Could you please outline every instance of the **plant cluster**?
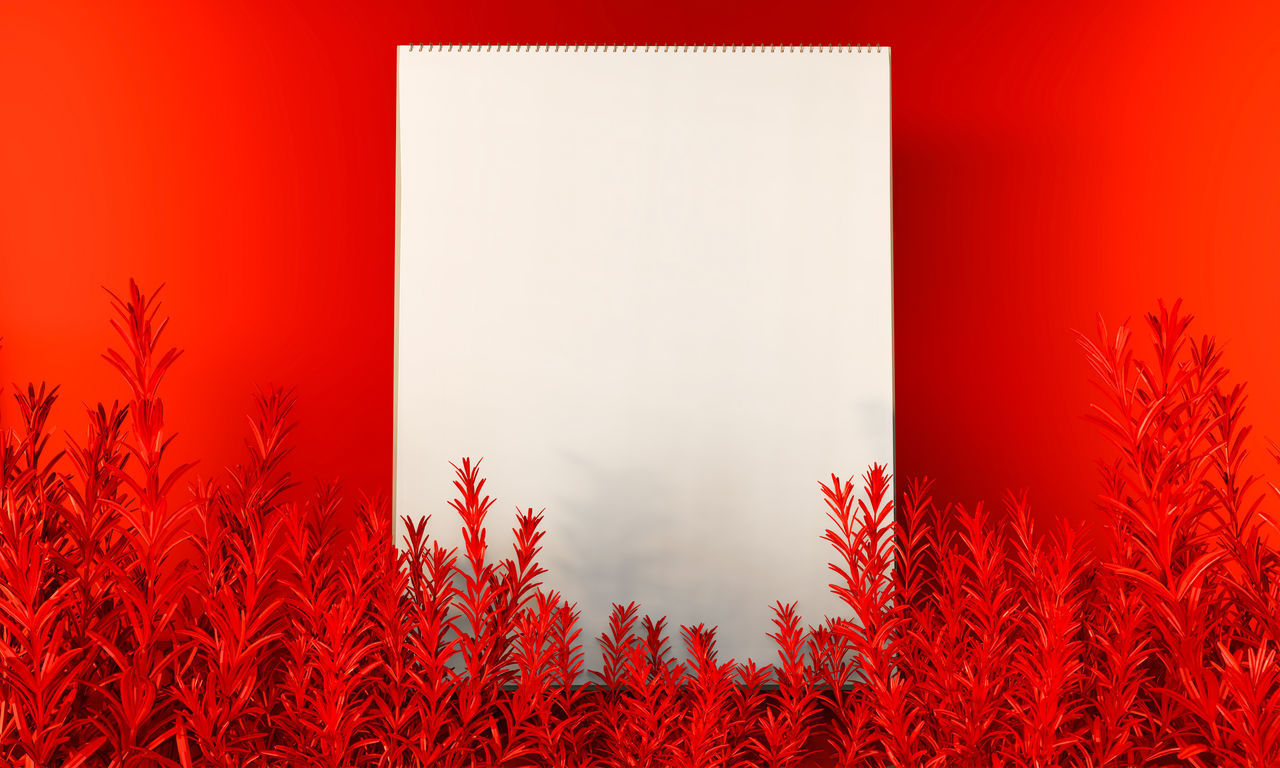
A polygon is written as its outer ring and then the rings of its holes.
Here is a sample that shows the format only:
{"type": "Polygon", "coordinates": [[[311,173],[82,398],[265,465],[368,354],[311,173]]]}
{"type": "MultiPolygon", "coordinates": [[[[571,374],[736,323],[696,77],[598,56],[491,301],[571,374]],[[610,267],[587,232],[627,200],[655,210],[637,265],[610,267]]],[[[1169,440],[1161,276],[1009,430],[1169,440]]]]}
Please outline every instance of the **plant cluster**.
{"type": "Polygon", "coordinates": [[[452,506],[464,531],[462,548],[446,549],[427,535],[426,520],[412,521],[399,548],[385,499],[361,498],[353,532],[338,524],[345,510],[337,487],[323,487],[304,501],[287,501],[291,394],[277,389],[258,395],[245,460],[225,482],[184,482],[189,466],[170,466],[160,383],[180,353],[162,346],[158,303],[132,284],[114,303],[121,346],[105,355],[132,389],[129,403],[89,409],[87,432],[53,454],[47,421],[58,390],[31,386],[15,392],[20,420],[0,436],[0,761],[22,768],[252,766],[327,768],[542,766],[760,767],[801,766],[1274,766],[1280,763],[1280,563],[1255,478],[1244,476],[1243,388],[1226,386],[1220,350],[1209,337],[1194,342],[1176,305],[1149,316],[1153,354],[1141,359],[1130,349],[1128,329],[1081,340],[1104,398],[1094,417],[1119,450],[1103,470],[1106,542],[1096,545],[1070,524],[1039,531],[1025,495],[1009,494],[1000,513],[935,503],[927,480],[905,483],[896,510],[884,466],[821,485],[828,511],[834,589],[848,612],[808,625],[792,603],[773,606],[778,659],[767,667],[718,658],[714,627],[682,626],[677,633],[689,661],[676,661],[666,621],[618,604],[602,636],[603,668],[587,672],[577,608],[542,582],[540,512],[516,515],[514,549],[495,558],[484,534],[491,506],[477,462],[460,461],[452,506]]]}

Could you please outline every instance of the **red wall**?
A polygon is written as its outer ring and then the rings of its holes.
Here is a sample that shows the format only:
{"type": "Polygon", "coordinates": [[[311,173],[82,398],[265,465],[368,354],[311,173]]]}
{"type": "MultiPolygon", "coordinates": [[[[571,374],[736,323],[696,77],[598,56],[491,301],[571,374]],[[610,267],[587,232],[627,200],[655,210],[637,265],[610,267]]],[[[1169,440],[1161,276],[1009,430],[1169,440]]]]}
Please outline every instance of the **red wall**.
{"type": "Polygon", "coordinates": [[[395,44],[415,42],[875,43],[893,46],[895,262],[898,469],[935,476],[944,499],[996,499],[1005,487],[1029,487],[1042,513],[1088,517],[1103,442],[1082,419],[1092,392],[1070,329],[1092,329],[1098,311],[1114,322],[1153,309],[1157,298],[1183,296],[1204,329],[1228,341],[1228,362],[1251,386],[1256,437],[1280,437],[1280,355],[1275,354],[1280,245],[1280,14],[1270,2],[1213,13],[1209,3],[1062,3],[807,3],[584,0],[551,4],[399,2],[5,3],[0,13],[0,383],[47,379],[64,385],[54,422],[81,431],[80,403],[125,395],[99,354],[110,341],[108,301],[100,286],[122,291],[132,275],[150,289],[164,281],[171,340],[187,350],[166,386],[177,459],[200,457],[205,475],[237,459],[254,383],[278,382],[299,387],[296,471],[307,477],[342,477],[358,488],[388,490],[391,477],[395,44]]]}

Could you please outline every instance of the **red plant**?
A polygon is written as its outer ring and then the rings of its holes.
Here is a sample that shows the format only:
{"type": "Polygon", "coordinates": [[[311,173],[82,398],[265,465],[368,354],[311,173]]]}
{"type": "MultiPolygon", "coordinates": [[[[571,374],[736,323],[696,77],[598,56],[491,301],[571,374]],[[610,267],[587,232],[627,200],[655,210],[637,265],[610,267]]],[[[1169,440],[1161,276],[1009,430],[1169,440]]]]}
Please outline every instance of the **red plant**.
{"type": "Polygon", "coordinates": [[[633,603],[624,608],[615,604],[608,634],[601,638],[604,655],[604,667],[600,675],[605,687],[600,697],[596,716],[603,734],[601,759],[603,764],[613,768],[674,765],[679,758],[679,727],[682,717],[680,690],[686,676],[684,665],[671,658],[669,641],[665,633],[665,619],[654,620],[648,615],[640,620],[642,635],[634,634],[637,606],[633,603]]]}
{"type": "Polygon", "coordinates": [[[1062,527],[1057,537],[1047,540],[1036,535],[1025,496],[1010,495],[1007,504],[1012,522],[1014,558],[1011,563],[1016,585],[1026,602],[1022,623],[1022,650],[1012,662],[1018,682],[1013,692],[1012,727],[1008,764],[1025,768],[1067,764],[1082,755],[1086,735],[1084,715],[1087,676],[1084,631],[1087,574],[1096,567],[1091,557],[1092,549],[1069,527],[1062,527]]]}
{"type": "Polygon", "coordinates": [[[543,584],[541,513],[517,512],[514,549],[500,557],[489,551],[485,528],[493,505],[476,461],[461,460],[452,507],[463,530],[462,550],[446,549],[412,519],[398,548],[386,499],[364,497],[349,508],[338,486],[323,486],[302,503],[286,500],[293,394],[276,388],[259,394],[249,425],[248,458],[225,477],[178,487],[190,466],[169,467],[160,384],[181,353],[161,345],[159,303],[132,285],[113,302],[121,345],[105,356],[131,388],[130,402],[88,409],[88,429],[56,451],[48,425],[58,389],[31,385],[14,391],[19,420],[0,432],[0,764],[30,768],[221,768],[578,767],[985,766],[1118,768],[1163,765],[1272,767],[1280,764],[1280,532],[1263,505],[1262,479],[1245,474],[1244,385],[1228,384],[1221,350],[1211,338],[1192,339],[1177,304],[1149,316],[1150,356],[1131,350],[1129,329],[1080,340],[1103,397],[1093,416],[1118,453],[1102,465],[1102,542],[1074,526],[1036,527],[1027,494],[1008,494],[1002,513],[935,503],[928,480],[906,482],[895,506],[885,466],[820,486],[827,504],[834,590],[844,614],[807,625],[793,605],[775,604],[776,665],[718,660],[714,627],[680,627],[687,663],[674,659],[664,619],[642,616],[638,605],[616,606],[601,642],[603,667],[588,672],[576,606],[543,584]],[[354,531],[337,527],[354,513],[354,531]]]}
{"type": "Polygon", "coordinates": [[[718,662],[715,644],[715,629],[699,625],[681,626],[681,636],[691,661],[687,671],[687,683],[684,687],[682,706],[685,714],[679,729],[684,733],[672,760],[671,765],[693,768],[735,765],[732,761],[735,752],[732,734],[734,726],[733,691],[735,684],[735,665],[733,661],[722,663],[718,662]]]}
{"type": "Polygon", "coordinates": [[[584,674],[584,654],[578,639],[582,631],[577,626],[579,613],[574,605],[564,602],[558,593],[538,590],[535,603],[521,615],[518,626],[518,649],[515,654],[518,683],[515,693],[519,709],[524,714],[530,759],[550,768],[588,767],[596,762],[590,751],[589,687],[578,684],[584,674]]]}
{"type": "Polygon", "coordinates": [[[779,645],[779,662],[775,679],[777,687],[760,719],[760,736],[750,742],[765,768],[781,768],[801,764],[810,755],[807,746],[821,705],[819,693],[812,667],[806,665],[806,632],[802,629],[795,603],[784,605],[780,602],[773,607],[776,631],[768,636],[779,645]]]}
{"type": "Polygon", "coordinates": [[[178,718],[177,743],[182,766],[249,766],[262,759],[273,701],[263,697],[269,690],[261,683],[279,652],[286,628],[282,609],[287,596],[281,584],[281,520],[276,500],[289,484],[287,473],[280,472],[279,464],[288,451],[283,442],[291,427],[286,421],[294,399],[289,394],[276,390],[258,397],[258,416],[249,420],[254,440],[248,442],[251,458],[248,465],[237,467],[229,487],[207,487],[197,497],[195,516],[197,524],[193,538],[201,611],[191,618],[176,692],[182,711],[178,718]]]}
{"type": "Polygon", "coordinates": [[[834,699],[835,711],[831,741],[838,765],[856,765],[874,754],[894,765],[916,765],[925,752],[918,739],[923,726],[918,702],[914,699],[910,680],[897,671],[904,659],[909,658],[908,638],[903,632],[905,612],[909,606],[894,589],[894,532],[891,518],[894,503],[888,498],[889,478],[883,465],[874,465],[863,477],[867,499],[856,499],[852,480],[842,482],[833,474],[830,486],[821,484],[834,528],[826,530],[824,537],[837,552],[837,560],[829,567],[840,579],[829,586],[851,611],[848,619],[835,624],[832,640],[837,642],[828,667],[837,673],[827,683],[828,695],[834,699]],[[845,654],[852,654],[853,664],[842,664],[845,654]]]}

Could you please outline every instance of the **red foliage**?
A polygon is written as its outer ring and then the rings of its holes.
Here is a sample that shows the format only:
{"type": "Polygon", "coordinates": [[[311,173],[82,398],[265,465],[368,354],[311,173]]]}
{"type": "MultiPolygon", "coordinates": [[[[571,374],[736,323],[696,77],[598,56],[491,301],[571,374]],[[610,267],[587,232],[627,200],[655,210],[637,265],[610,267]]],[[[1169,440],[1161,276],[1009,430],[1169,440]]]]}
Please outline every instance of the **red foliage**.
{"type": "Polygon", "coordinates": [[[1177,304],[1148,317],[1153,353],[1145,360],[1130,349],[1128,329],[1080,340],[1104,397],[1093,417],[1118,450],[1101,474],[1109,529],[1102,547],[1068,525],[1037,531],[1025,495],[1008,495],[1002,514],[934,503],[928,481],[906,482],[896,511],[884,466],[821,486],[828,508],[834,593],[845,603],[845,614],[808,627],[793,605],[774,605],[778,662],[764,667],[717,658],[714,627],[680,627],[687,663],[674,659],[664,619],[641,616],[638,605],[616,606],[601,643],[603,668],[588,672],[576,607],[542,584],[540,512],[516,515],[514,550],[496,558],[485,543],[490,499],[476,463],[461,461],[453,504],[464,531],[462,551],[444,548],[413,520],[399,549],[386,499],[360,499],[354,532],[335,527],[345,503],[337,487],[321,487],[305,503],[284,502],[292,393],[262,392],[249,422],[248,459],[224,480],[177,489],[189,466],[170,467],[160,383],[180,353],[160,345],[159,304],[131,284],[128,296],[113,299],[122,347],[105,355],[131,387],[131,402],[89,409],[87,432],[52,454],[47,423],[58,389],[32,386],[15,391],[20,421],[0,434],[0,760],[23,768],[253,766],[328,768],[547,766],[868,766],[1274,766],[1280,763],[1280,562],[1257,478],[1244,476],[1243,386],[1229,386],[1213,339],[1193,340],[1177,304]]]}

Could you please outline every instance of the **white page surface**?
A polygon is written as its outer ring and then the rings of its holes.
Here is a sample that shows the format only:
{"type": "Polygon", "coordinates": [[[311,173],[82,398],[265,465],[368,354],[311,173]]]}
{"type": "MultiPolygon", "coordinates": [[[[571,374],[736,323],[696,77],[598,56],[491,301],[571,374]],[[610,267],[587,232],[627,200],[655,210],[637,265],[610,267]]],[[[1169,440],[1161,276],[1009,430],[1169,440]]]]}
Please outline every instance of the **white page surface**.
{"type": "Polygon", "coordinates": [[[398,56],[398,237],[394,509],[397,516],[432,516],[428,532],[447,546],[461,546],[449,461],[482,457],[487,492],[499,500],[488,518],[491,555],[508,556],[516,507],[544,509],[544,583],[580,605],[590,667],[599,663],[594,640],[606,627],[611,603],[641,602],[642,613],[665,617],[676,646],[681,623],[717,625],[720,659],[776,661],[769,606],[797,600],[808,623],[845,612],[826,587],[833,579],[820,481],[893,459],[889,55],[887,50],[412,50],[402,46],[398,56]]]}

